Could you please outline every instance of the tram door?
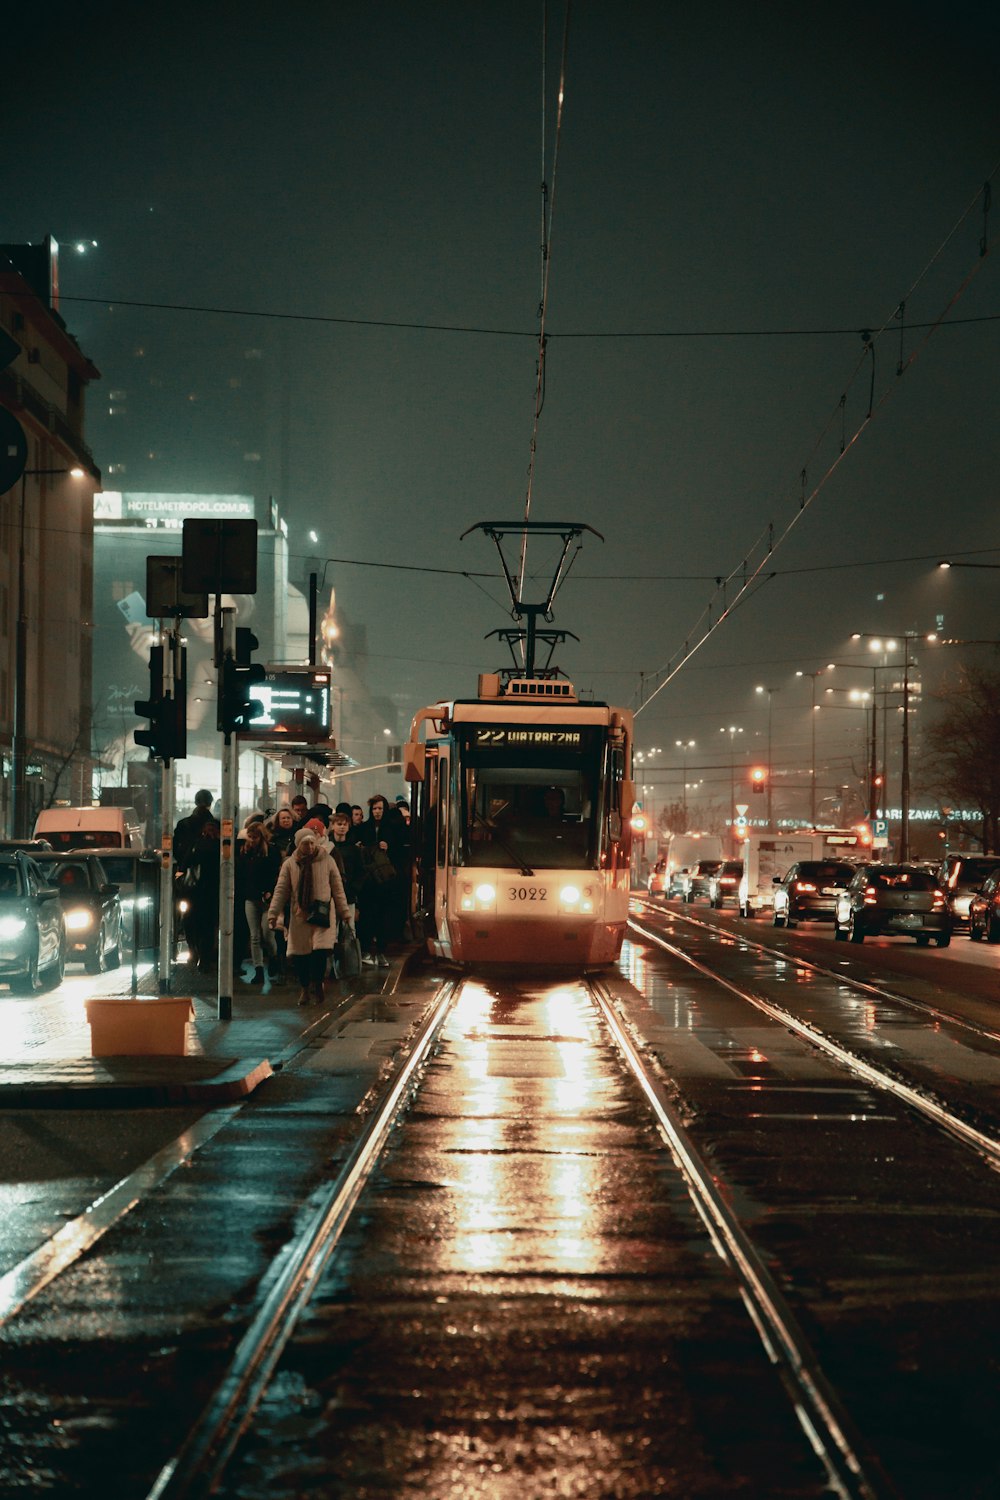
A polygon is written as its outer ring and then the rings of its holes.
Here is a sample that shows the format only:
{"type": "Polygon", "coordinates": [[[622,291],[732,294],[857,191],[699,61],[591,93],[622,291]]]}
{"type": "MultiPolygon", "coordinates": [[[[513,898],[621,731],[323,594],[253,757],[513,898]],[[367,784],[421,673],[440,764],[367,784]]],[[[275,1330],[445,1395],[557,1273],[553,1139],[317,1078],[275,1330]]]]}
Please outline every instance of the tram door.
{"type": "Polygon", "coordinates": [[[434,935],[447,940],[449,880],[449,831],[451,812],[451,790],[450,783],[451,761],[448,746],[442,745],[430,769],[434,779],[433,796],[435,836],[433,879],[433,891],[429,895],[434,935]]]}

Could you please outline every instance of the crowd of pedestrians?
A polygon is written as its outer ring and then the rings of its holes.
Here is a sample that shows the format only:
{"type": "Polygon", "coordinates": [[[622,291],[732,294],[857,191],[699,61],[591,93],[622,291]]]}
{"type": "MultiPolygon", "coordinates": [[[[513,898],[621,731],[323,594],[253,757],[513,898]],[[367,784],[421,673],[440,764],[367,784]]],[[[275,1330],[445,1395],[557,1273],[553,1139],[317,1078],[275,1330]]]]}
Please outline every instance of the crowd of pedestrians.
{"type": "MultiPolygon", "coordinates": [[[[240,967],[247,957],[253,970],[249,984],[282,983],[290,966],[300,986],[300,1005],[324,1000],[324,980],[344,962],[343,945],[358,939],[363,967],[388,968],[388,948],[408,940],[412,858],[408,802],[400,795],[394,802],[379,793],[368,799],[367,815],[360,805],[343,802],[334,809],[298,794],[273,814],[252,813],[238,835],[234,857],[235,893],[234,954],[240,967]]],[[[220,824],[212,812],[213,794],[204,789],[196,794],[194,811],[177,823],[172,843],[180,923],[192,961],[205,974],[214,972],[218,939],[220,824]]]]}

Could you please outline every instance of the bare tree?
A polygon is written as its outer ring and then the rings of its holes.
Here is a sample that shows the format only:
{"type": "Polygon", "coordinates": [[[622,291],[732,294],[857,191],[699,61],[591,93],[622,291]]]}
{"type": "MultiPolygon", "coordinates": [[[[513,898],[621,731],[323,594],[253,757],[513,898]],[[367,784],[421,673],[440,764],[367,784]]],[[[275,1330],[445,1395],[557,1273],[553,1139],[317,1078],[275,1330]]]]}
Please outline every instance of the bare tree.
{"type": "Polygon", "coordinates": [[[954,679],[930,696],[942,711],[925,733],[927,781],[943,801],[978,809],[982,820],[983,852],[995,852],[1000,846],[1000,690],[1000,670],[971,664],[962,666],[954,679]]]}

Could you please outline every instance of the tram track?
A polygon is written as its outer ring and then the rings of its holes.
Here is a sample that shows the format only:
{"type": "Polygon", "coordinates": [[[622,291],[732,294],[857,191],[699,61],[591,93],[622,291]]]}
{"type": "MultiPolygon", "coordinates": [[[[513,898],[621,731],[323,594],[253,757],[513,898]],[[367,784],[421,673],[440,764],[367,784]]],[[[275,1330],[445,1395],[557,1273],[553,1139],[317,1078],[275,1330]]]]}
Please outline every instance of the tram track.
{"type": "MultiPolygon", "coordinates": [[[[755,990],[738,983],[653,929],[630,919],[630,928],[639,936],[721,986],[762,1013],[785,1026],[870,1085],[888,1093],[916,1111],[982,1157],[993,1169],[1000,1169],[1000,1127],[991,1132],[979,1128],[932,1092],[860,1055],[858,1051],[755,990]]],[[[780,962],[819,975],[841,987],[904,1004],[917,1011],[925,1009],[921,1003],[823,967],[798,956],[775,950],[739,934],[738,941],[780,962]]],[[[980,1039],[1000,1044],[999,1034],[978,1026],[939,1017],[980,1039]]],[[[708,924],[694,922],[704,932],[716,935],[719,930],[708,924]]]]}
{"type": "Polygon", "coordinates": [[[853,976],[786,949],[772,947],[766,943],[749,936],[742,930],[732,933],[685,911],[678,912],[641,897],[635,903],[651,914],[670,917],[710,934],[717,935],[722,931],[727,936],[735,936],[746,947],[843,984],[876,999],[883,999],[911,1009],[917,1014],[1000,1044],[1000,1031],[950,1011],[945,1011],[928,1000],[910,995],[905,992],[853,976]]]}
{"type": "MultiPolygon", "coordinates": [[[[309,1224],[287,1255],[285,1267],[240,1343],[226,1373],[177,1456],[166,1462],[146,1500],[191,1500],[215,1492],[305,1310],[386,1147],[390,1133],[419,1091],[420,1078],[464,981],[455,980],[441,986],[400,1068],[309,1224]]],[[[804,1438],[825,1472],[823,1492],[847,1500],[874,1500],[890,1492],[876,1462],[864,1447],[772,1275],[713,1178],[713,1169],[700,1155],[665,1095],[656,1071],[635,1044],[607,989],[594,979],[580,982],[622,1067],[648,1106],[659,1134],[718,1258],[733,1277],[766,1359],[776,1369],[804,1438]]]]}
{"type": "MultiPolygon", "coordinates": [[[[895,1493],[862,1400],[846,1395],[842,1344],[804,1294],[801,1272],[759,1230],[774,1228],[773,1210],[749,1217],[739,1160],[720,1160],[718,1126],[701,1138],[675,1100],[676,1083],[641,1030],[631,1000],[615,981],[594,978],[537,993],[523,980],[486,986],[462,979],[441,982],[366,1102],[365,1124],[247,1297],[252,1310],[185,1417],[171,1457],[149,1455],[141,1492],[148,1500],[297,1493],[322,1474],[332,1492],[387,1493],[414,1458],[392,1436],[412,1423],[418,1447],[444,1445],[448,1464],[430,1464],[425,1488],[398,1487],[435,1500],[508,1460],[508,1430],[529,1431],[543,1421],[510,1415],[548,1404],[576,1364],[620,1371],[593,1412],[573,1385],[551,1419],[551,1432],[577,1433],[576,1481],[560,1492],[638,1495],[656,1491],[640,1476],[627,1488],[571,1489],[604,1458],[586,1447],[618,1411],[623,1433],[613,1443],[618,1463],[636,1463],[630,1445],[651,1445],[663,1474],[679,1461],[669,1441],[691,1444],[686,1429],[716,1443],[742,1442],[693,1412],[671,1419],[706,1381],[716,1408],[724,1382],[726,1420],[748,1423],[767,1457],[752,1460],[796,1473],[781,1494],[883,1500],[895,1493]],[[647,1216],[646,1194],[659,1182],[655,1226],[642,1230],[638,1271],[607,1249],[634,1233],[603,1206],[619,1202],[621,1214],[647,1216]],[[318,1387],[303,1452],[288,1453],[287,1391],[318,1387]],[[609,1344],[575,1351],[582,1309],[607,1304],[609,1344]],[[648,1319],[664,1319],[667,1351],[678,1298],[692,1321],[679,1345],[686,1358],[665,1353],[648,1319]],[[443,1390],[432,1416],[425,1389],[455,1367],[454,1342],[466,1331],[470,1364],[443,1390]],[[413,1270],[389,1284],[374,1270],[412,1246],[413,1270]],[[523,1297],[528,1308],[526,1333],[502,1321],[523,1297]],[[568,1228],[545,1231],[555,1195],[568,1228]],[[493,1177],[512,1183],[512,1201],[494,1201],[493,1177]],[[779,1458],[771,1459],[769,1423],[783,1433],[779,1458]],[[444,1240],[428,1234],[427,1200],[444,1240]],[[359,1478],[355,1453],[376,1453],[359,1478]],[[490,1349],[511,1343],[510,1367],[490,1349]],[[663,1381],[662,1405],[650,1407],[650,1391],[663,1381]],[[539,1364],[537,1330],[550,1330],[539,1364]],[[621,1155],[627,1095],[628,1155],[621,1155]],[[656,1166],[643,1138],[656,1138],[656,1166]]],[[[726,1090],[727,1107],[746,1112],[735,1133],[757,1130],[755,1093],[726,1090]]],[[[696,962],[700,978],[741,1000],[738,987],[696,962]]],[[[528,1493],[532,1469],[522,1453],[513,1466],[528,1493]]],[[[789,1023],[779,1009],[765,1014],[776,1031],[789,1023]]],[[[812,1034],[799,1033],[803,1051],[816,1047],[812,1034]]]]}

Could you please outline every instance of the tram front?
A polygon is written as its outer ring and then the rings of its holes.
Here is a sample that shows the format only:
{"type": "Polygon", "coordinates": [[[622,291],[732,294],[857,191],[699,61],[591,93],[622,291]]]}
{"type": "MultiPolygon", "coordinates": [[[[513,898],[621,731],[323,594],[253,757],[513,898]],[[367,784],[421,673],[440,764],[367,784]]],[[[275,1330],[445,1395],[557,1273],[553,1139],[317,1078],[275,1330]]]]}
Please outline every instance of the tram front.
{"type": "Polygon", "coordinates": [[[435,836],[424,838],[424,862],[433,861],[433,879],[424,871],[424,910],[430,921],[430,950],[464,964],[511,963],[580,968],[613,962],[620,951],[627,917],[629,883],[631,714],[599,704],[532,703],[516,701],[450,703],[440,727],[448,732],[427,742],[425,819],[429,819],[435,836]]]}

